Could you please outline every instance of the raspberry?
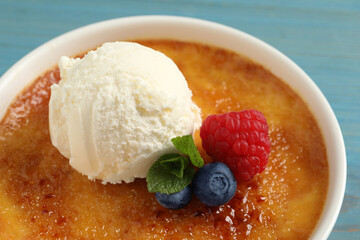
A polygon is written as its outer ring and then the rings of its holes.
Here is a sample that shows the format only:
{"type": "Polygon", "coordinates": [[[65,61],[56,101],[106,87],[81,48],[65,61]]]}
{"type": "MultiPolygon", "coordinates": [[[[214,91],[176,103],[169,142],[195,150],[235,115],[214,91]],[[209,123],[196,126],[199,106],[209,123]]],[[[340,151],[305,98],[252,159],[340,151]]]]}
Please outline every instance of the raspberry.
{"type": "Polygon", "coordinates": [[[232,171],[235,177],[239,181],[250,181],[257,173],[261,173],[265,168],[268,161],[270,150],[270,142],[268,136],[268,125],[263,114],[256,110],[244,110],[240,112],[232,112],[219,115],[209,115],[204,121],[200,129],[200,135],[202,139],[202,146],[208,154],[216,160],[226,163],[232,171]]]}

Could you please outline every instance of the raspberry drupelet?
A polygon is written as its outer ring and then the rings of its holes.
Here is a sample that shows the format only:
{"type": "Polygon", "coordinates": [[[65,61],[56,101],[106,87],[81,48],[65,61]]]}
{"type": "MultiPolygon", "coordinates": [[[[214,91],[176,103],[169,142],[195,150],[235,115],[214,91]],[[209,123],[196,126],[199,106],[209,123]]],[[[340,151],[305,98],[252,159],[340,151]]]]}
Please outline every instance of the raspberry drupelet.
{"type": "Polygon", "coordinates": [[[265,168],[268,161],[270,150],[270,143],[268,135],[268,124],[263,114],[256,110],[244,110],[239,112],[233,112],[217,115],[209,115],[204,121],[200,130],[200,135],[202,139],[202,145],[207,154],[214,158],[215,160],[223,162],[229,166],[233,173],[237,181],[250,181],[257,173],[261,173],[265,168]]]}

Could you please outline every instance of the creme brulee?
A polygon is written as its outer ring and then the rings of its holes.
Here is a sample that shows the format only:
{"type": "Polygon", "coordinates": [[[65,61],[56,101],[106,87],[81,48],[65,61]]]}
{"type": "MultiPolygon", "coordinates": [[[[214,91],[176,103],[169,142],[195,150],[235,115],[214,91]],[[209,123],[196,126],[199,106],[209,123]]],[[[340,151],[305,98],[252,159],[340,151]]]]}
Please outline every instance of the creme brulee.
{"type": "MultiPolygon", "coordinates": [[[[308,108],[298,95],[279,79],[261,66],[244,57],[226,50],[195,43],[161,40],[138,42],[162,52],[173,59],[185,76],[193,93],[193,101],[201,108],[203,119],[208,115],[248,109],[256,109],[263,112],[268,121],[271,146],[270,158],[266,170],[247,183],[240,183],[235,196],[228,204],[210,208],[199,202],[195,197],[187,207],[179,210],[170,210],[162,207],[157,203],[153,194],[148,193],[144,179],[139,179],[130,184],[102,185],[100,181],[92,182],[70,167],[69,162],[51,144],[48,127],[48,103],[50,95],[50,86],[60,80],[58,68],[50,69],[19,95],[0,124],[0,239],[7,239],[269,239],[307,239],[313,230],[321,214],[327,193],[328,179],[328,166],[324,142],[319,128],[308,108]]],[[[201,140],[197,132],[194,140],[206,162],[212,161],[201,148],[201,140]]]]}

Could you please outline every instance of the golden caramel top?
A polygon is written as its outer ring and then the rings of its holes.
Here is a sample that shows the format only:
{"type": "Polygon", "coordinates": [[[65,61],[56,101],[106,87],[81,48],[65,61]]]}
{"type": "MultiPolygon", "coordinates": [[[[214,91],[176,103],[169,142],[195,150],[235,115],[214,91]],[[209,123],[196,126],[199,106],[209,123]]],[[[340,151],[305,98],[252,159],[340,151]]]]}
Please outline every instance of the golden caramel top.
{"type": "MultiPolygon", "coordinates": [[[[19,95],[0,124],[0,210],[0,239],[264,239],[307,239],[318,221],[326,197],[328,182],[328,167],[324,142],[318,126],[306,105],[289,87],[263,67],[237,54],[221,49],[200,44],[162,40],[139,42],[164,53],[175,61],[187,80],[195,102],[201,108],[203,120],[207,115],[247,109],[256,109],[263,112],[268,121],[271,150],[269,162],[265,171],[247,183],[239,183],[236,195],[228,204],[217,207],[208,207],[199,202],[195,197],[187,207],[179,210],[168,210],[157,203],[153,194],[147,192],[145,179],[139,179],[130,184],[103,185],[98,181],[90,181],[69,166],[68,159],[63,157],[51,143],[48,128],[48,104],[51,85],[60,79],[58,68],[50,69],[19,95]]],[[[197,132],[194,139],[206,163],[212,161],[201,148],[201,140],[197,132]]]]}

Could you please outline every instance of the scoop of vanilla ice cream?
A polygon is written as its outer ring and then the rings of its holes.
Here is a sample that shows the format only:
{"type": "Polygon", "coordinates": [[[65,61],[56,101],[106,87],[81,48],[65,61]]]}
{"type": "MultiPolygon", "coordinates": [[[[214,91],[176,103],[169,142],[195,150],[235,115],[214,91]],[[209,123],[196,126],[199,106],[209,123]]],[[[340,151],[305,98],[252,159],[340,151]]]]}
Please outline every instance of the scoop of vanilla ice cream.
{"type": "Polygon", "coordinates": [[[150,167],[161,155],[175,151],[170,139],[174,137],[193,133],[201,124],[200,110],[191,100],[192,94],[184,77],[174,62],[162,53],[136,43],[126,42],[105,43],[95,51],[90,51],[83,59],[62,57],[59,62],[61,81],[51,86],[51,96],[49,104],[49,124],[52,144],[59,150],[61,154],[68,158],[71,166],[91,179],[100,179],[105,183],[131,182],[138,177],[142,178],[146,176],[150,167]]]}

